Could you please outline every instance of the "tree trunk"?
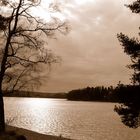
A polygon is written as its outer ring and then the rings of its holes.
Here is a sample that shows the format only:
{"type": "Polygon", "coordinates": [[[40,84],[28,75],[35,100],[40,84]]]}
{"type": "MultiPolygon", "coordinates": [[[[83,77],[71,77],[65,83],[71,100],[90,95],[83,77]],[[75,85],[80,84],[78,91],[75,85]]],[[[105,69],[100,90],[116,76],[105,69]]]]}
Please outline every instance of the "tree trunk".
{"type": "Polygon", "coordinates": [[[0,133],[4,131],[5,131],[5,122],[4,111],[4,107],[3,94],[1,89],[0,92],[0,133]]]}

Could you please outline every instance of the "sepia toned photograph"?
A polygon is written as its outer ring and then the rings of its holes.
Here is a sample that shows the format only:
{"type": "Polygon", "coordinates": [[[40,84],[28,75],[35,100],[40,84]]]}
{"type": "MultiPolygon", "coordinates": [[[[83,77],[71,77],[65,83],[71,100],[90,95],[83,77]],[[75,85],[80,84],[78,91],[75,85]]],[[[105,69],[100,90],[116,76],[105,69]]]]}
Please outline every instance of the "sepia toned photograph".
{"type": "Polygon", "coordinates": [[[0,140],[140,140],[140,0],[0,0],[0,140]]]}

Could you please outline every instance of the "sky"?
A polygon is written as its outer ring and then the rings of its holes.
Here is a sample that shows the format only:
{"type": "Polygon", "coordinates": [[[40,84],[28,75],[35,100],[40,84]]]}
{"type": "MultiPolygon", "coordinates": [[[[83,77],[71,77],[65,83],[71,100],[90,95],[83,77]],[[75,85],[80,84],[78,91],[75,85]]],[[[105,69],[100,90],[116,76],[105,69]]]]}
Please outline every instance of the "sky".
{"type": "Polygon", "coordinates": [[[131,75],[133,71],[129,69],[125,66],[131,63],[130,58],[123,51],[122,47],[119,42],[117,38],[117,33],[123,32],[125,34],[131,37],[138,36],[138,29],[140,21],[139,15],[134,14],[127,8],[124,5],[132,2],[134,0],[60,0],[61,8],[61,12],[60,17],[65,19],[69,22],[70,28],[70,32],[66,35],[57,34],[57,39],[52,39],[48,41],[48,45],[49,49],[51,49],[53,53],[61,57],[62,60],[60,64],[53,65],[50,72],[49,77],[43,84],[40,89],[41,91],[54,92],[66,92],[75,89],[83,88],[89,86],[109,86],[111,85],[116,86],[120,81],[125,84],[129,84],[131,75]]]}

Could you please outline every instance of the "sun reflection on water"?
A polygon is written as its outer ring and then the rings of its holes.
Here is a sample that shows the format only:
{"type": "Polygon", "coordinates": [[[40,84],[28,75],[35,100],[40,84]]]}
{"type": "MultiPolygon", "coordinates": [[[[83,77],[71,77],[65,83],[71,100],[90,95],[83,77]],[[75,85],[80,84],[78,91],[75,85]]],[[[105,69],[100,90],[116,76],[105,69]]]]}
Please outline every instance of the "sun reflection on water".
{"type": "Polygon", "coordinates": [[[46,99],[48,100],[41,98],[43,99],[37,98],[30,98],[27,100],[26,98],[19,102],[23,105],[24,102],[24,109],[22,106],[22,112],[20,112],[18,116],[18,120],[16,120],[16,126],[20,127],[18,126],[21,124],[26,128],[34,131],[41,132],[45,134],[54,134],[50,131],[53,129],[57,131],[57,127],[61,124],[59,124],[60,120],[62,120],[62,115],[58,113],[59,111],[58,103],[57,99],[46,99]],[[56,128],[54,124],[58,124],[56,126],[56,128]],[[57,108],[57,111],[54,110],[57,108]]]}
{"type": "Polygon", "coordinates": [[[43,107],[49,107],[55,104],[51,101],[53,100],[48,100],[37,98],[32,98],[27,102],[28,106],[32,106],[36,107],[34,106],[43,107]]]}
{"type": "Polygon", "coordinates": [[[101,140],[105,138],[109,140],[116,140],[120,139],[135,140],[135,136],[140,138],[139,129],[134,132],[131,129],[124,127],[120,121],[118,116],[112,111],[115,104],[111,103],[85,102],[80,102],[69,101],[57,99],[50,99],[30,98],[5,98],[5,105],[6,119],[15,118],[10,124],[11,125],[27,129],[41,133],[55,135],[59,136],[60,134],[65,137],[82,140],[94,140],[92,139],[101,140]]]}

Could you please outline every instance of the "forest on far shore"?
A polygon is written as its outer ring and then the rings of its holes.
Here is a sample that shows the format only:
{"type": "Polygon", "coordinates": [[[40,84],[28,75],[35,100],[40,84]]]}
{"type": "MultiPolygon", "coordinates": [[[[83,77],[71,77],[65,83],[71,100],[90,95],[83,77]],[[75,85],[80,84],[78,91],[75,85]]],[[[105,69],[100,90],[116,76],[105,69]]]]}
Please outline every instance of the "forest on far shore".
{"type": "Polygon", "coordinates": [[[114,102],[123,103],[125,99],[126,100],[130,100],[131,98],[131,101],[140,99],[140,93],[139,95],[140,87],[140,86],[130,85],[119,84],[115,87],[111,86],[107,87],[104,86],[88,87],[85,88],[72,90],[66,93],[51,93],[28,91],[13,91],[12,93],[10,92],[4,92],[4,96],[7,97],[28,97],[45,98],[61,98],[69,100],[80,101],[91,101],[108,102],[114,102]]]}
{"type": "Polygon", "coordinates": [[[136,100],[140,99],[140,93],[139,95],[140,87],[140,86],[128,85],[119,84],[115,87],[112,86],[108,87],[101,86],[93,87],[89,87],[81,89],[71,90],[72,91],[68,92],[67,97],[68,100],[85,101],[92,101],[109,102],[118,102],[120,103],[127,100],[136,100]]]}

